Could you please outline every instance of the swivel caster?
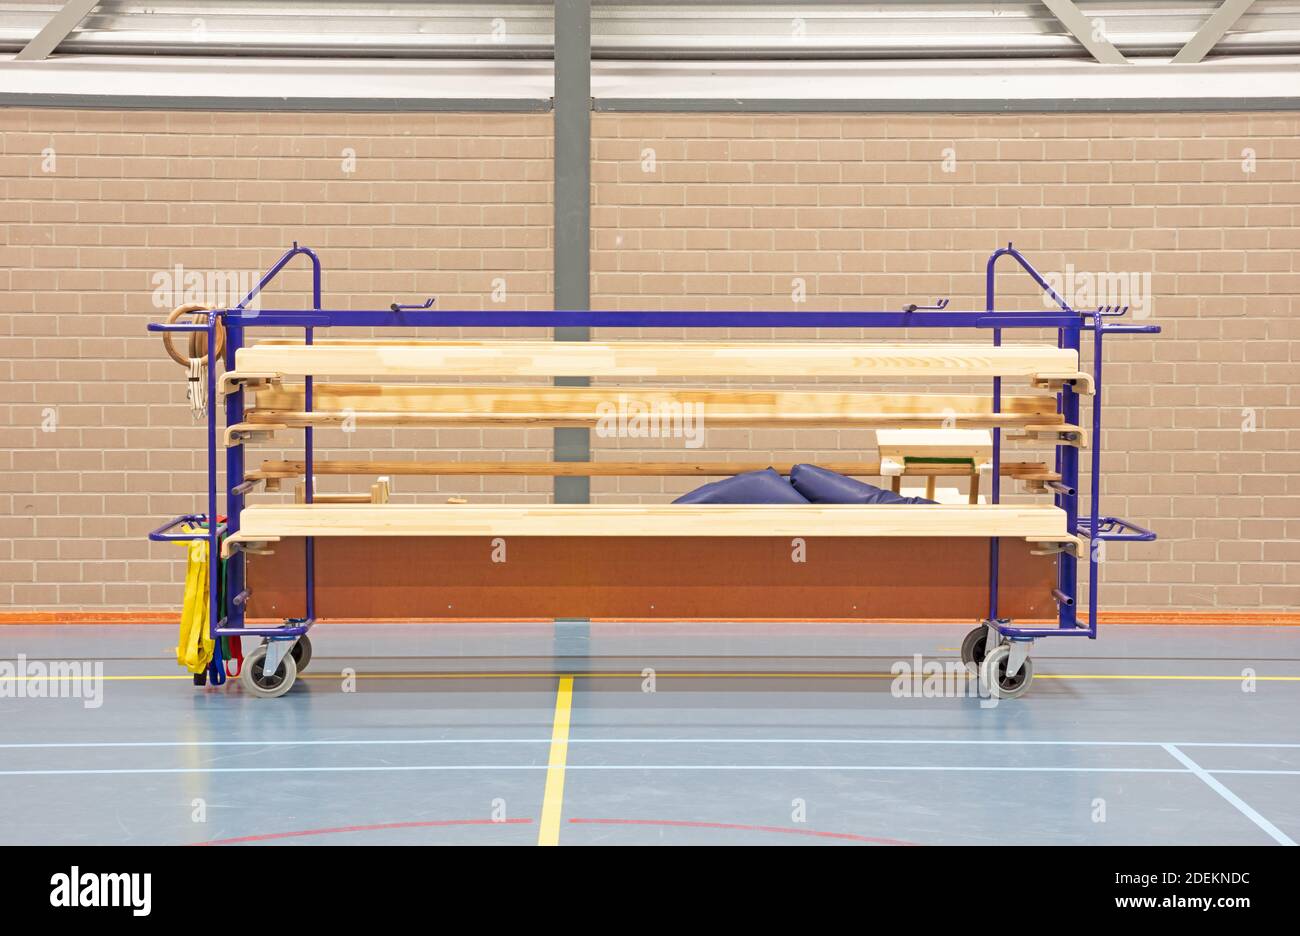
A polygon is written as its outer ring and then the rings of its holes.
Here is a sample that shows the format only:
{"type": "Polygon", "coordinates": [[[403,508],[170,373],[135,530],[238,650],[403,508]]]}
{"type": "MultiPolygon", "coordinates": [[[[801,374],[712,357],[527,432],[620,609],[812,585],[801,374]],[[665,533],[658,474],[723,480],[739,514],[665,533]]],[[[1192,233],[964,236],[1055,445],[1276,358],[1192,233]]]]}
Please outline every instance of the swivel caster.
{"type": "Polygon", "coordinates": [[[1013,647],[1008,643],[1004,643],[985,654],[979,672],[981,686],[994,698],[1007,699],[1019,698],[1028,690],[1033,677],[1032,661],[1026,656],[1023,660],[1020,669],[1012,676],[1006,675],[1013,647]]]}
{"type": "Polygon", "coordinates": [[[298,674],[298,666],[292,653],[286,653],[273,673],[267,673],[265,665],[268,647],[264,644],[255,649],[245,660],[240,676],[241,685],[253,695],[260,698],[275,698],[284,694],[293,686],[298,674]]]}
{"type": "Polygon", "coordinates": [[[291,651],[291,654],[296,664],[298,673],[304,672],[307,668],[312,658],[312,645],[308,636],[304,634],[295,643],[291,651]]]}

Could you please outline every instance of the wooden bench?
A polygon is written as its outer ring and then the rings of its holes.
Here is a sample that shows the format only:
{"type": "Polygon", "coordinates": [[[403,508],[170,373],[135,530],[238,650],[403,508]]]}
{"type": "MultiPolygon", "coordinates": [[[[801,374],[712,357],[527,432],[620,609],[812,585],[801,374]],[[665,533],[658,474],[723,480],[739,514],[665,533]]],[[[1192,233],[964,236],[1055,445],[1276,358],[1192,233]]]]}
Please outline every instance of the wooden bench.
{"type": "Polygon", "coordinates": [[[1053,380],[1076,380],[1085,389],[1091,389],[1087,375],[1080,373],[1077,351],[1040,344],[983,344],[944,342],[721,342],[685,341],[567,342],[504,340],[460,341],[319,341],[310,346],[295,342],[270,340],[237,350],[235,372],[227,379],[244,379],[243,374],[362,376],[487,376],[546,377],[569,376],[606,377],[841,377],[906,378],[931,377],[1021,377],[1040,384],[1053,380]]]}
{"type": "Polygon", "coordinates": [[[255,505],[244,508],[239,532],[225,539],[227,551],[240,542],[272,542],[288,536],[559,536],[607,537],[650,536],[915,537],[1016,537],[1032,541],[1077,544],[1077,538],[1065,532],[1065,513],[1052,505],[626,505],[618,504],[540,505],[328,504],[255,505]]]}
{"type": "Polygon", "coordinates": [[[275,339],[238,350],[236,370],[222,376],[222,393],[241,385],[254,391],[239,433],[227,433],[227,445],[239,444],[250,427],[301,427],[340,424],[383,426],[527,425],[545,427],[598,426],[620,392],[644,410],[668,412],[696,406],[709,424],[724,427],[936,428],[943,426],[1019,429],[1025,439],[1053,431],[1080,438],[1082,430],[1064,424],[1050,395],[1006,395],[995,414],[987,393],[888,394],[879,392],[700,389],[630,386],[618,392],[604,387],[421,386],[406,384],[320,383],[314,386],[312,411],[307,411],[304,384],[285,384],[290,376],[560,377],[585,376],[604,378],[685,377],[911,378],[988,377],[1027,378],[1035,388],[1067,381],[1090,393],[1090,378],[1079,372],[1077,352],[1045,345],[983,345],[944,343],[648,342],[581,343],[512,341],[418,342],[322,342],[310,345],[275,339]]]}
{"type": "Polygon", "coordinates": [[[881,461],[881,475],[891,479],[891,490],[902,494],[901,481],[904,474],[922,466],[938,470],[927,473],[924,497],[935,501],[937,478],[947,474],[967,477],[969,481],[968,503],[978,504],[982,476],[991,470],[993,443],[989,430],[975,429],[943,428],[939,429],[890,429],[877,432],[877,446],[881,461]]]}
{"type": "Polygon", "coordinates": [[[1081,541],[1064,533],[1064,512],[1052,506],[548,505],[324,505],[251,506],[243,511],[241,530],[226,542],[249,546],[250,615],[269,618],[302,617],[305,608],[301,579],[305,536],[315,537],[316,616],[343,619],[507,619],[553,617],[632,619],[935,619],[977,616],[987,602],[988,550],[983,537],[1002,536],[1000,601],[1009,614],[1038,619],[1052,612],[1056,549],[1079,554],[1081,541]]]}

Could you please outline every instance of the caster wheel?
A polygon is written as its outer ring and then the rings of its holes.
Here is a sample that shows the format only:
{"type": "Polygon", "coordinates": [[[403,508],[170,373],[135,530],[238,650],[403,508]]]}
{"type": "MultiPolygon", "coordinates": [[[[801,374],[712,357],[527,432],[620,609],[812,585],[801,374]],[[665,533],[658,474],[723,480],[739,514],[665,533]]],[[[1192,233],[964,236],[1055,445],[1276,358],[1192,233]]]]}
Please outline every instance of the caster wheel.
{"type": "Polygon", "coordinates": [[[987,637],[987,629],[986,625],[980,625],[968,633],[963,640],[961,647],[961,659],[965,663],[972,673],[978,673],[979,668],[985,656],[987,637]]]}
{"type": "Polygon", "coordinates": [[[308,636],[303,634],[295,643],[291,651],[291,654],[296,664],[298,673],[300,674],[306,670],[312,658],[312,645],[308,636]]]}
{"type": "Polygon", "coordinates": [[[980,681],[992,697],[1004,699],[1020,698],[1028,689],[1033,679],[1032,661],[1027,657],[1020,670],[1013,676],[1006,676],[1011,647],[1007,644],[1001,644],[985,655],[980,667],[980,681]]]}
{"type": "Polygon", "coordinates": [[[254,650],[245,660],[241,671],[240,680],[243,687],[255,696],[262,698],[274,698],[284,694],[292,687],[297,678],[298,668],[292,653],[285,655],[274,673],[269,674],[265,672],[265,662],[268,648],[264,645],[254,650]]]}

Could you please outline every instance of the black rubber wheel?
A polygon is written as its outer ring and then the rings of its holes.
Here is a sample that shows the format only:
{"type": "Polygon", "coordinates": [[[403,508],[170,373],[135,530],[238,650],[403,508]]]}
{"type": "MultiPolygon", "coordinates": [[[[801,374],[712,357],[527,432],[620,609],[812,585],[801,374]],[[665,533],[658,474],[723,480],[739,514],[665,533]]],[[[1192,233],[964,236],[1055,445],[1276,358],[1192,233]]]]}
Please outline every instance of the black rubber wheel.
{"type": "Polygon", "coordinates": [[[312,658],[312,645],[308,636],[304,634],[295,643],[291,651],[299,673],[305,672],[312,658]]]}
{"type": "Polygon", "coordinates": [[[987,629],[986,625],[980,625],[969,632],[963,640],[961,647],[961,659],[973,672],[977,672],[984,658],[987,640],[987,629]]]}
{"type": "Polygon", "coordinates": [[[285,655],[274,673],[267,673],[264,666],[268,648],[264,645],[258,647],[245,659],[240,678],[242,686],[255,696],[262,698],[274,698],[284,694],[293,686],[297,676],[297,665],[291,653],[285,655]]]}
{"type": "Polygon", "coordinates": [[[1033,675],[1032,661],[1027,657],[1015,676],[1008,677],[1007,671],[1011,647],[1007,644],[1001,644],[986,655],[980,667],[980,682],[993,698],[1012,699],[1022,696],[1028,689],[1032,681],[1033,675]]]}

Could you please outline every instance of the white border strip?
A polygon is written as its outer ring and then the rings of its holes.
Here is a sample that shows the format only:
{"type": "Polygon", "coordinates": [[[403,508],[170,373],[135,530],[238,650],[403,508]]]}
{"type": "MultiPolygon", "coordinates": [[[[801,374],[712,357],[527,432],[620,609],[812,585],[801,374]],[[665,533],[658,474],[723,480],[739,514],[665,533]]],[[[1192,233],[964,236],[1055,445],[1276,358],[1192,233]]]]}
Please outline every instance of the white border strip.
{"type": "MultiPolygon", "coordinates": [[[[1300,56],[1237,56],[1182,66],[1151,59],[1118,66],[1059,59],[1028,60],[672,62],[656,61],[597,61],[592,65],[592,94],[597,111],[840,112],[1243,110],[1300,108],[1300,56]]],[[[469,60],[293,59],[64,55],[40,62],[24,62],[0,55],[0,105],[134,107],[194,109],[413,111],[536,109],[548,108],[555,92],[551,61],[469,60]]]]}

